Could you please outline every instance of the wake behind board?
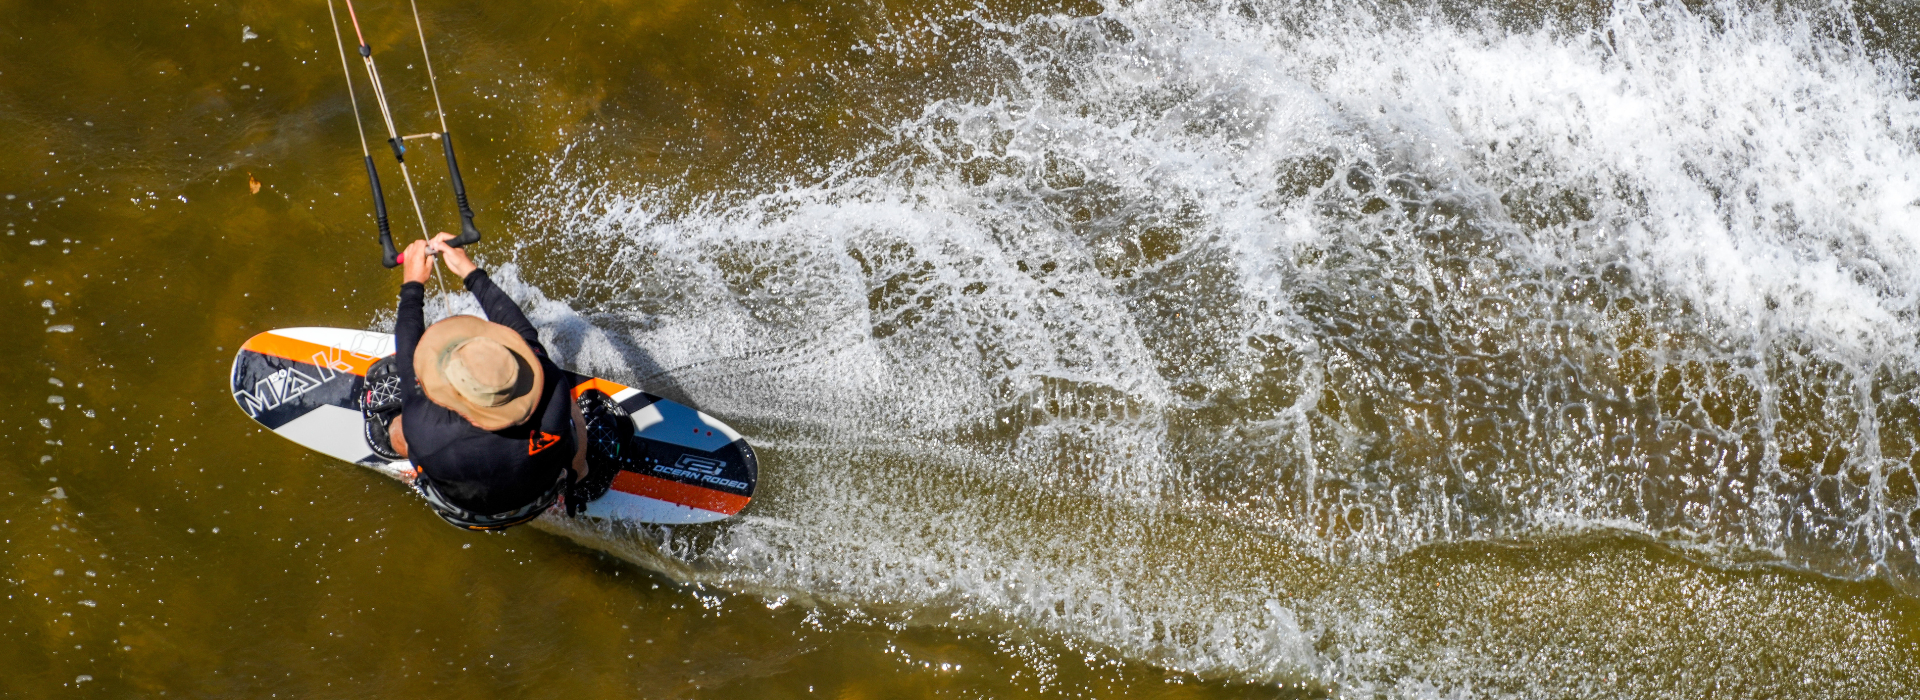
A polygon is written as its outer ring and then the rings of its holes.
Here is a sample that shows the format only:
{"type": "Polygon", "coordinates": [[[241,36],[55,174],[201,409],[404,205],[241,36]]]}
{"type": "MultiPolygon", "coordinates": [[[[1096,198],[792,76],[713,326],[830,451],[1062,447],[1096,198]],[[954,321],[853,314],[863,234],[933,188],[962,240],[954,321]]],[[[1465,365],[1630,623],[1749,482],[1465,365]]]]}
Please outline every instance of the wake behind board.
{"type": "MultiPolygon", "coordinates": [[[[365,466],[402,481],[412,478],[411,462],[385,460],[366,443],[360,404],[367,368],[394,351],[393,335],[335,328],[310,327],[270,330],[250,338],[237,353],[231,375],[231,391],[240,408],[261,425],[302,446],[344,461],[365,466]]],[[[689,524],[721,520],[740,512],[752,498],[757,479],[757,462],[747,442],[729,426],[699,411],[610,381],[583,376],[572,390],[576,398],[588,390],[603,391],[631,415],[638,443],[648,456],[616,475],[608,492],[588,505],[586,516],[630,523],[689,524]]]]}

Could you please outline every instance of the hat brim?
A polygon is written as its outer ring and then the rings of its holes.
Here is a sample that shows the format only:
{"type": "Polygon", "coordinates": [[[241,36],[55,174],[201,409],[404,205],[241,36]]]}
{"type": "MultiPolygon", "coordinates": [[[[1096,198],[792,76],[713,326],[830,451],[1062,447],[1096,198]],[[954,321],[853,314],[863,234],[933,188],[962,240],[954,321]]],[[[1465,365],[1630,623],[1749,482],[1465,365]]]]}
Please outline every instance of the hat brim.
{"type": "Polygon", "coordinates": [[[444,319],[427,328],[415,350],[413,363],[416,376],[427,397],[435,403],[458,413],[481,430],[496,431],[522,423],[533,413],[544,386],[544,372],[530,345],[512,329],[472,315],[461,315],[444,319]],[[519,358],[532,373],[531,389],[499,406],[484,406],[470,401],[449,383],[444,372],[446,362],[453,348],[470,338],[487,338],[499,343],[519,358]]]}

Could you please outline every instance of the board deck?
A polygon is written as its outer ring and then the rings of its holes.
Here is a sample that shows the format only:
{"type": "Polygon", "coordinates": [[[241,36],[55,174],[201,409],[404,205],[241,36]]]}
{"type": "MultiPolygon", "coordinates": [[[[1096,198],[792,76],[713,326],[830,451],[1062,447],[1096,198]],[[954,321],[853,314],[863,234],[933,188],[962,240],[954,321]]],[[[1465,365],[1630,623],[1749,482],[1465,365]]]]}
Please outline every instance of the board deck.
{"type": "MultiPolygon", "coordinates": [[[[249,417],[277,434],[314,451],[409,482],[414,470],[410,462],[384,460],[365,442],[360,404],[366,371],[378,360],[395,352],[391,334],[335,328],[308,327],[265,331],[248,340],[236,354],[231,378],[234,400],[249,417]]],[[[724,423],[692,408],[608,380],[585,377],[572,389],[575,397],[588,390],[602,390],[632,416],[638,441],[649,453],[640,470],[621,470],[606,495],[591,502],[585,512],[588,517],[635,523],[688,524],[722,520],[740,512],[751,500],[757,480],[757,461],[745,438],[724,423]]]]}

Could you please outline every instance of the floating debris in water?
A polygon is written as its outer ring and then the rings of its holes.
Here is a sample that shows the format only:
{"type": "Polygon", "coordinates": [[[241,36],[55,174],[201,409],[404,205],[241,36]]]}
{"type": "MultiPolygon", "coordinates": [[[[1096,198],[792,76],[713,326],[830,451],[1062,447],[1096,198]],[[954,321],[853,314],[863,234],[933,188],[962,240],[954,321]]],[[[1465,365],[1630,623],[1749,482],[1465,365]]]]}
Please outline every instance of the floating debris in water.
{"type": "Polygon", "coordinates": [[[47,400],[48,404],[63,405],[65,401],[64,397],[59,395],[50,395],[47,400]]]}
{"type": "Polygon", "coordinates": [[[243,25],[242,43],[250,40],[258,38],[258,35],[252,31],[250,26],[243,25]]]}
{"type": "Polygon", "coordinates": [[[58,324],[47,327],[46,332],[55,333],[72,333],[75,329],[74,325],[66,324],[58,324]]]}

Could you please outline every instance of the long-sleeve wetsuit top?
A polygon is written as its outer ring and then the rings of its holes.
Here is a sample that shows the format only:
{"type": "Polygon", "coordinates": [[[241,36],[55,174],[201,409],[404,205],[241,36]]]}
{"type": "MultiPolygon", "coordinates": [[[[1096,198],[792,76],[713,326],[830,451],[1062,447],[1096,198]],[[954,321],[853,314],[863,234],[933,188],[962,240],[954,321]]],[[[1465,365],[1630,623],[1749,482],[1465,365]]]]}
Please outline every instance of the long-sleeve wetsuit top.
{"type": "Polygon", "coordinates": [[[490,433],[473,425],[456,412],[431,401],[419,385],[414,369],[414,352],[425,330],[423,307],[425,288],[414,281],[402,286],[395,329],[397,365],[405,390],[402,401],[403,431],[411,461],[423,471],[443,497],[472,512],[482,514],[504,513],[528,505],[548,492],[560,477],[560,471],[569,469],[578,446],[571,420],[571,374],[553,365],[534,328],[516,304],[494,284],[483,270],[476,269],[464,278],[465,287],[478,299],[488,318],[517,332],[531,347],[543,370],[544,382],[533,414],[523,423],[490,433]]]}

